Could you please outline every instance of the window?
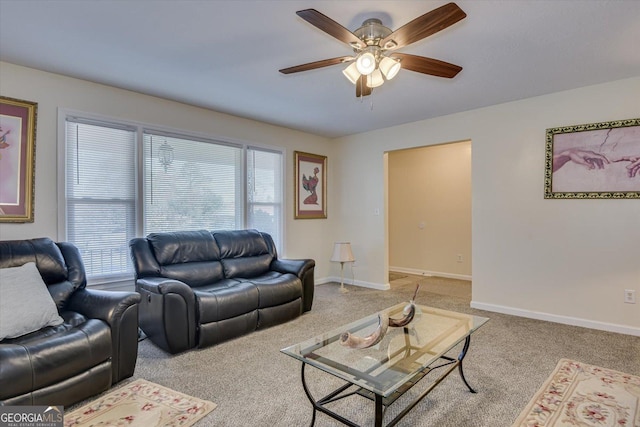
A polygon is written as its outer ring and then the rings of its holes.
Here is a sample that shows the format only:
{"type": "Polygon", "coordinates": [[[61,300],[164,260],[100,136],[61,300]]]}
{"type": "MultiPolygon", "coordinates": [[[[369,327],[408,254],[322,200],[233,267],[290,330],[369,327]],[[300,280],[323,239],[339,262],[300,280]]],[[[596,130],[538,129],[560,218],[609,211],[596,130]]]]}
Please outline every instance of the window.
{"type": "Polygon", "coordinates": [[[136,194],[135,149],[136,134],[133,129],[121,128],[87,123],[77,120],[66,122],[66,240],[74,243],[80,249],[88,277],[97,277],[124,274],[132,270],[129,258],[128,240],[135,237],[136,194]]]}
{"type": "Polygon", "coordinates": [[[254,228],[268,233],[273,236],[277,248],[280,247],[282,209],[282,169],[280,165],[282,161],[282,153],[262,150],[251,146],[247,151],[247,221],[249,228],[254,228]]]}
{"type": "Polygon", "coordinates": [[[64,239],[75,244],[81,252],[90,281],[106,281],[130,276],[133,271],[129,254],[128,241],[134,237],[156,232],[179,230],[256,228],[272,235],[277,248],[281,251],[282,225],[283,152],[276,150],[157,130],[137,124],[125,124],[63,114],[65,162],[61,167],[64,172],[64,239]]]}
{"type": "Polygon", "coordinates": [[[243,194],[242,187],[242,147],[219,144],[144,132],[144,210],[144,234],[169,230],[228,229],[242,228],[243,223],[241,210],[243,194]]]}

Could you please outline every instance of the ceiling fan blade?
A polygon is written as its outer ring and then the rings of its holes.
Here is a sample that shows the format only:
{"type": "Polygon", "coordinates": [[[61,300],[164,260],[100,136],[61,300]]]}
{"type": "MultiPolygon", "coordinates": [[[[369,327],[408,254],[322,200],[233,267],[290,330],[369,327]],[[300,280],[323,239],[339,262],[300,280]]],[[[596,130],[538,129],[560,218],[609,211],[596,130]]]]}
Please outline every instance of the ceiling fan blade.
{"type": "Polygon", "coordinates": [[[317,61],[287,68],[278,71],[284,74],[288,74],[305,71],[348,62],[352,61],[354,58],[350,56],[342,56],[344,57],[339,57],[317,61]]]}
{"type": "Polygon", "coordinates": [[[361,97],[368,96],[371,94],[373,89],[366,85],[366,76],[360,76],[356,83],[356,96],[357,98],[361,97]]]}
{"type": "Polygon", "coordinates": [[[455,3],[448,3],[421,16],[404,25],[386,37],[380,42],[380,46],[386,49],[394,49],[402,47],[420,40],[438,32],[450,26],[466,17],[466,13],[459,8],[455,3]]]}
{"type": "Polygon", "coordinates": [[[308,22],[321,30],[337,39],[354,47],[364,48],[365,43],[356,36],[356,35],[335,21],[314,9],[304,9],[306,10],[297,11],[296,14],[308,22]]]}
{"type": "Polygon", "coordinates": [[[462,67],[449,63],[435,59],[403,53],[394,53],[393,57],[401,59],[401,68],[425,74],[448,78],[454,78],[462,69],[462,67]]]}

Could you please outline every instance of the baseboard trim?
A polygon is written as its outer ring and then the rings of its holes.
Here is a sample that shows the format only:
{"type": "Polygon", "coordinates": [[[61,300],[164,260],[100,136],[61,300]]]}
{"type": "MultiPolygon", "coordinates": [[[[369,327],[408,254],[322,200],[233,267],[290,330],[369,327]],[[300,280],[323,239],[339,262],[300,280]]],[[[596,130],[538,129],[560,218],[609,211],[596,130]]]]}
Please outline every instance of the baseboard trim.
{"type": "Polygon", "coordinates": [[[629,326],[572,317],[515,308],[511,307],[472,301],[471,306],[472,308],[533,319],[546,321],[574,326],[584,327],[599,330],[635,336],[640,336],[640,328],[629,326]]]}
{"type": "MultiPolygon", "coordinates": [[[[357,280],[354,281],[350,278],[344,278],[344,285],[351,285],[380,290],[389,290],[391,287],[389,283],[384,284],[357,280]]],[[[340,277],[332,277],[328,277],[322,278],[315,280],[315,284],[318,285],[327,283],[332,282],[340,283],[340,277]]]]}
{"type": "Polygon", "coordinates": [[[440,272],[424,270],[415,269],[398,267],[391,267],[390,265],[389,270],[391,271],[415,275],[434,276],[455,279],[471,281],[473,277],[469,275],[465,275],[450,273],[440,272]]]}

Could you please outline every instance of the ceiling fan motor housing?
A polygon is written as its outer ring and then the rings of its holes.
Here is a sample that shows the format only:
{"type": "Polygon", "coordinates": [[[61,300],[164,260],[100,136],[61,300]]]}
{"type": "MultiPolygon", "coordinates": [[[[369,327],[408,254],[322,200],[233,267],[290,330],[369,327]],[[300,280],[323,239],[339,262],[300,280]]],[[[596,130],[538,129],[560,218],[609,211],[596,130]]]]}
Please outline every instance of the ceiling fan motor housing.
{"type": "Polygon", "coordinates": [[[379,46],[380,41],[392,33],[392,30],[384,26],[380,20],[375,18],[371,18],[364,21],[361,27],[353,32],[358,38],[364,41],[367,46],[379,46]]]}

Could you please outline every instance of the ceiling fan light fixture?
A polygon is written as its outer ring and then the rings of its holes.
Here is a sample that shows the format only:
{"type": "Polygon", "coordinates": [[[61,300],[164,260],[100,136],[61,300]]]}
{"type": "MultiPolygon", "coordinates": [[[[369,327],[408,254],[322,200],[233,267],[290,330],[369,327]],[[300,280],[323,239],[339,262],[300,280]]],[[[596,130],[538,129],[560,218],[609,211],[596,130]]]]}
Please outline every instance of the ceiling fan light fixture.
{"type": "Polygon", "coordinates": [[[354,62],[351,64],[346,68],[342,71],[345,76],[351,83],[356,84],[361,75],[358,70],[356,62],[354,62]]]}
{"type": "Polygon", "coordinates": [[[359,73],[363,75],[369,75],[375,70],[376,66],[376,59],[374,54],[370,51],[365,51],[359,55],[356,61],[356,66],[359,73]]]}
{"type": "Polygon", "coordinates": [[[384,82],[384,79],[382,74],[380,70],[376,68],[372,73],[368,75],[366,79],[366,83],[368,87],[373,88],[381,86],[384,82]]]}
{"type": "Polygon", "coordinates": [[[380,62],[379,67],[381,71],[384,75],[387,80],[391,80],[397,75],[401,68],[400,62],[398,60],[384,56],[380,62]]]}

